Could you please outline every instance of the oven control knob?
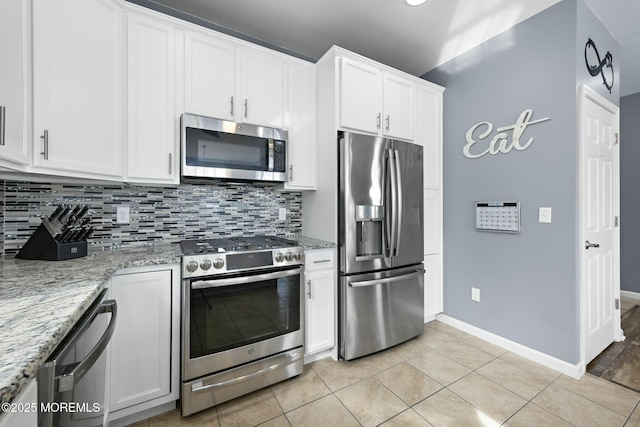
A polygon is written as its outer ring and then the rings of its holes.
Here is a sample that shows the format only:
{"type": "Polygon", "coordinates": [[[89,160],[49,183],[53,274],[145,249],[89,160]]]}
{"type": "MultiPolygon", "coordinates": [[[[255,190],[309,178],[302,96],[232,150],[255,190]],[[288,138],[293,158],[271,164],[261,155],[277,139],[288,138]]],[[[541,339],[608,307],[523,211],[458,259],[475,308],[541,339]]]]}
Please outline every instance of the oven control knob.
{"type": "Polygon", "coordinates": [[[275,261],[278,262],[278,263],[283,261],[284,257],[282,253],[276,253],[275,256],[275,261]]]}
{"type": "Polygon", "coordinates": [[[300,261],[302,258],[302,253],[299,252],[294,254],[294,258],[296,261],[300,261]]]}
{"type": "Polygon", "coordinates": [[[200,268],[205,271],[210,269],[212,265],[211,261],[208,259],[203,259],[200,264],[200,268]]]}
{"type": "Polygon", "coordinates": [[[289,262],[293,260],[293,253],[289,252],[288,251],[285,255],[285,256],[286,261],[290,261],[289,262]]]}
{"type": "Polygon", "coordinates": [[[199,264],[195,261],[190,261],[186,266],[186,268],[187,272],[191,273],[195,272],[198,268],[199,264]]]}
{"type": "Polygon", "coordinates": [[[224,265],[224,260],[221,258],[216,258],[213,262],[213,264],[214,268],[219,269],[221,269],[224,265]]]}

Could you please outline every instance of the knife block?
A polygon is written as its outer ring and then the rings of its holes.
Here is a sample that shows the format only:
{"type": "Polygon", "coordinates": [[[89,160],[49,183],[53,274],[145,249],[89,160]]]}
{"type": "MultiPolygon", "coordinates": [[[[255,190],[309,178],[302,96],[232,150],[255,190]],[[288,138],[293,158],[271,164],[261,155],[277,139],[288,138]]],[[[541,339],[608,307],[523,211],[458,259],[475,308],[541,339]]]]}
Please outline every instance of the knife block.
{"type": "Polygon", "coordinates": [[[15,258],[34,260],[40,260],[59,261],[83,257],[87,255],[87,240],[65,243],[61,243],[54,238],[55,233],[45,218],[42,223],[36,230],[17,254],[15,258]]]}

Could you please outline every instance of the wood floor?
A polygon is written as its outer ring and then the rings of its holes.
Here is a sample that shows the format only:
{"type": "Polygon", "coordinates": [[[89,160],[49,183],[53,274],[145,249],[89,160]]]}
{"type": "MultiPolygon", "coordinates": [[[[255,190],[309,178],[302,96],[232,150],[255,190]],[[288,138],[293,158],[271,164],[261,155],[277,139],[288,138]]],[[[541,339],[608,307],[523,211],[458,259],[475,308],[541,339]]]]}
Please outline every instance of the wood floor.
{"type": "Polygon", "coordinates": [[[626,339],[622,342],[612,344],[602,353],[591,362],[587,367],[587,372],[591,374],[631,389],[640,392],[640,300],[628,299],[623,299],[623,312],[621,325],[626,339]]]}

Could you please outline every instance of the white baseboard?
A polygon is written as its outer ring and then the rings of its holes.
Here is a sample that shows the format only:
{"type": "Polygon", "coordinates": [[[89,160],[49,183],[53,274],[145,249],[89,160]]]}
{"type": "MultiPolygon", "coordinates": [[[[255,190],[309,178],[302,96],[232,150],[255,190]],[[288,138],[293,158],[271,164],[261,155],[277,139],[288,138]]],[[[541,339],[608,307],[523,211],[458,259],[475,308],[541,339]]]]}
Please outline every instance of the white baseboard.
{"type": "Polygon", "coordinates": [[[489,332],[451,317],[444,314],[437,314],[436,320],[491,343],[534,362],[574,378],[578,379],[585,373],[585,368],[582,362],[574,365],[551,356],[489,332]]]}
{"type": "Polygon", "coordinates": [[[629,291],[627,291],[621,290],[620,293],[621,296],[627,298],[633,299],[636,300],[640,300],[640,293],[629,291]]]}

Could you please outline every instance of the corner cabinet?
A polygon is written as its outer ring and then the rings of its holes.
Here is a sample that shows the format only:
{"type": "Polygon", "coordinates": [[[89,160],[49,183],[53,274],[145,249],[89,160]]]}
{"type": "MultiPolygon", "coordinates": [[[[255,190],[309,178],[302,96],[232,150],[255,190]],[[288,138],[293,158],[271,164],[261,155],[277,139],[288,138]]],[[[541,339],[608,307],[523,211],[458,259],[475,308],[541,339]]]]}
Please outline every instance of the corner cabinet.
{"type": "Polygon", "coordinates": [[[288,146],[287,159],[288,163],[287,174],[288,180],[285,184],[285,189],[294,190],[315,190],[317,183],[316,148],[315,121],[315,67],[311,64],[289,64],[288,83],[289,100],[288,131],[288,146]]]}
{"type": "Polygon", "coordinates": [[[352,129],[380,135],[412,141],[416,139],[416,83],[397,72],[388,71],[364,61],[342,56],[340,68],[340,127],[352,129]]]}
{"type": "Polygon", "coordinates": [[[180,271],[178,265],[133,268],[119,271],[112,277],[110,285],[111,295],[118,303],[118,321],[110,343],[109,357],[110,397],[110,420],[118,419],[165,404],[174,404],[179,397],[180,323],[180,271]]]}
{"type": "Polygon", "coordinates": [[[443,311],[443,286],[442,243],[443,239],[442,170],[442,90],[427,86],[423,86],[418,89],[417,100],[417,109],[419,120],[417,128],[418,142],[423,146],[424,164],[424,254],[425,276],[425,322],[433,320],[437,314],[443,311]]]}
{"type": "Polygon", "coordinates": [[[333,349],[336,343],[336,294],[336,284],[335,249],[319,249],[305,251],[305,272],[304,276],[306,297],[305,334],[305,359],[313,360],[307,356],[333,349]]]}
{"type": "Polygon", "coordinates": [[[13,162],[19,168],[30,163],[28,146],[30,130],[29,114],[30,102],[30,32],[31,2],[19,0],[2,0],[0,4],[0,50],[3,60],[0,69],[0,160],[8,160],[7,166],[11,167],[13,162]]]}
{"type": "Polygon", "coordinates": [[[110,0],[67,0],[63,1],[33,1],[34,119],[34,148],[33,171],[44,173],[63,170],[65,175],[88,174],[92,177],[113,177],[121,180],[123,175],[124,119],[124,46],[123,11],[120,5],[110,0]]]}
{"type": "Polygon", "coordinates": [[[182,46],[183,32],[176,30],[173,26],[158,19],[128,11],[126,18],[127,22],[127,80],[128,84],[127,99],[127,140],[125,181],[141,183],[179,183],[179,115],[176,107],[177,99],[176,84],[177,65],[182,46]]]}

